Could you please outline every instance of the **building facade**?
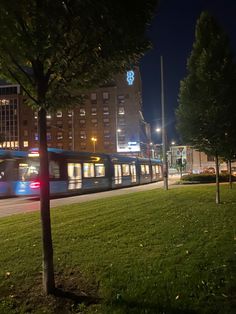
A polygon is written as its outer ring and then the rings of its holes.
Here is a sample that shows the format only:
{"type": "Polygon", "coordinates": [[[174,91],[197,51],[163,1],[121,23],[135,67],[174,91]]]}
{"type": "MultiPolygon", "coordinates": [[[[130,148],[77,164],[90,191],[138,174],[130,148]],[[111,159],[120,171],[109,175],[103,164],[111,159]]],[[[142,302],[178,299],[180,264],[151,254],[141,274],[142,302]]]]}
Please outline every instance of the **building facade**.
{"type": "MultiPolygon", "coordinates": [[[[92,151],[110,153],[118,153],[130,155],[142,156],[146,156],[146,151],[143,147],[142,143],[150,141],[148,131],[148,125],[144,120],[142,114],[141,78],[138,67],[124,74],[118,74],[113,81],[109,84],[87,92],[82,95],[83,103],[74,106],[73,109],[59,109],[55,112],[48,112],[47,119],[47,133],[48,147],[54,147],[67,150],[86,151],[92,151]]],[[[13,149],[26,150],[33,147],[38,147],[39,140],[38,133],[38,119],[37,112],[27,106],[24,101],[19,85],[9,85],[2,83],[0,86],[0,147],[7,149],[13,149]]]]}
{"type": "MultiPolygon", "coordinates": [[[[193,148],[189,146],[180,145],[182,146],[171,146],[168,155],[168,160],[170,173],[172,172],[179,171],[181,166],[183,172],[192,173],[215,173],[215,160],[214,156],[210,156],[193,148]]],[[[227,172],[227,164],[221,160],[219,167],[220,172],[227,172]]],[[[235,161],[231,166],[236,166],[235,161]]]]}

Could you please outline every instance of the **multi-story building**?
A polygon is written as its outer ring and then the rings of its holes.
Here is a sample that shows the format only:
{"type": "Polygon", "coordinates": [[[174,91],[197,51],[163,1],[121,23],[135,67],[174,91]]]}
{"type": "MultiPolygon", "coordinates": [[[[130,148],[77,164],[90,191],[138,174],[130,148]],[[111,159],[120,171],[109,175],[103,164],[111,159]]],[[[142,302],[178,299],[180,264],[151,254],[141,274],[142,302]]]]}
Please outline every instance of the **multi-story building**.
{"type": "MultiPolygon", "coordinates": [[[[47,118],[47,138],[49,147],[55,147],[69,150],[102,152],[113,153],[131,154],[145,156],[146,152],[141,143],[146,142],[150,142],[149,136],[145,130],[148,130],[147,125],[143,118],[142,113],[141,81],[138,66],[132,70],[124,74],[117,75],[113,81],[106,85],[83,94],[83,103],[76,105],[71,109],[64,109],[48,113],[47,118]]],[[[37,112],[26,105],[18,85],[7,85],[1,82],[0,89],[0,146],[7,149],[16,149],[25,150],[29,148],[38,146],[38,131],[37,112]]]]}

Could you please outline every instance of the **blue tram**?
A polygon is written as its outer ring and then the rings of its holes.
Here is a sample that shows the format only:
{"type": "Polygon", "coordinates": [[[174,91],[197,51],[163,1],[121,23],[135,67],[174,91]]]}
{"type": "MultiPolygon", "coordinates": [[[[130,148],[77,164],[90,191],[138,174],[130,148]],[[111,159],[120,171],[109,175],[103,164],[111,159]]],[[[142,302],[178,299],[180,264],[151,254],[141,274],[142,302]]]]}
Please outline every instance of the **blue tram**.
{"type": "Polygon", "coordinates": [[[18,191],[20,186],[22,170],[27,166],[27,162],[28,154],[29,153],[21,151],[5,150],[0,150],[0,197],[8,197],[18,195],[19,191],[18,191]]]}
{"type": "MultiPolygon", "coordinates": [[[[157,181],[162,179],[161,162],[153,159],[146,159],[109,154],[82,152],[67,151],[59,149],[48,148],[49,164],[50,190],[50,195],[71,195],[112,189],[137,185],[157,181]]],[[[38,195],[40,190],[39,173],[39,155],[37,150],[33,149],[29,153],[24,169],[21,169],[22,180],[17,191],[17,195],[38,195]]]]}

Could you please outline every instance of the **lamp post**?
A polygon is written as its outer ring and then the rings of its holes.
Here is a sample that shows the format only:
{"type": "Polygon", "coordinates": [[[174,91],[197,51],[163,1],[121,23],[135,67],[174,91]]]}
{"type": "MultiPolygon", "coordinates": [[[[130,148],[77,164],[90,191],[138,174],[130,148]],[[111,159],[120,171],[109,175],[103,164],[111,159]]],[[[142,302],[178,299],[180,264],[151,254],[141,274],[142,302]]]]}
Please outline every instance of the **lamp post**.
{"type": "Polygon", "coordinates": [[[96,148],[96,146],[97,138],[93,137],[91,139],[93,143],[93,151],[95,154],[96,148]]]}
{"type": "Polygon", "coordinates": [[[165,122],[165,111],[164,92],[164,84],[163,65],[163,59],[162,55],[160,59],[161,75],[161,98],[162,116],[162,141],[163,147],[162,145],[163,151],[163,170],[164,188],[166,190],[168,190],[168,174],[167,155],[167,140],[165,122]]]}

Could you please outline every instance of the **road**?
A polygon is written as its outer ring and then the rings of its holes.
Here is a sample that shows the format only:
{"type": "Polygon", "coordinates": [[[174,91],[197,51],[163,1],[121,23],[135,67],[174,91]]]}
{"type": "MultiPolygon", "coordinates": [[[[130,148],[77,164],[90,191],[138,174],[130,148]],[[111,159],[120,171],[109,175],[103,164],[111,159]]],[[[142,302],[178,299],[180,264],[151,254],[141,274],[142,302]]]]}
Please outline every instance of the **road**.
{"type": "MultiPolygon", "coordinates": [[[[151,190],[157,188],[163,188],[163,181],[158,182],[132,187],[119,189],[115,190],[96,193],[75,196],[53,199],[50,202],[51,208],[59,206],[77,203],[80,203],[92,200],[96,200],[108,197],[115,196],[123,195],[135,192],[151,190]]],[[[14,198],[2,199],[0,201],[0,218],[3,217],[9,216],[14,214],[30,212],[39,210],[39,200],[35,200],[23,197],[18,198],[14,198]]],[[[169,185],[173,184],[177,179],[169,179],[169,185]]]]}

